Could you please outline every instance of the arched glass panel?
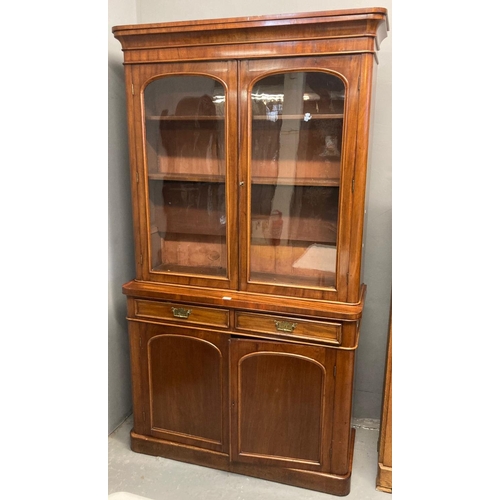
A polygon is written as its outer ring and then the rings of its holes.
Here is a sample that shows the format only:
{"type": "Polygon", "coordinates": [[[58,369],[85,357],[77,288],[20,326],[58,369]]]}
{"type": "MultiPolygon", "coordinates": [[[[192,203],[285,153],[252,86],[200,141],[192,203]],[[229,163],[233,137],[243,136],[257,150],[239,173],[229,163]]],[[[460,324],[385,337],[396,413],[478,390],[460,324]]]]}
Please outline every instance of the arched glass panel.
{"type": "Polygon", "coordinates": [[[167,76],[154,81],[146,87],[144,94],[146,129],[146,149],[148,172],[151,270],[161,272],[215,276],[227,276],[226,185],[225,140],[225,88],[218,80],[204,76],[167,76]]]}
{"type": "Polygon", "coordinates": [[[250,253],[250,281],[277,284],[336,289],[336,275],[339,191],[341,167],[345,85],[339,77],[324,71],[276,73],[258,80],[252,88],[251,131],[251,230],[250,253]]]}

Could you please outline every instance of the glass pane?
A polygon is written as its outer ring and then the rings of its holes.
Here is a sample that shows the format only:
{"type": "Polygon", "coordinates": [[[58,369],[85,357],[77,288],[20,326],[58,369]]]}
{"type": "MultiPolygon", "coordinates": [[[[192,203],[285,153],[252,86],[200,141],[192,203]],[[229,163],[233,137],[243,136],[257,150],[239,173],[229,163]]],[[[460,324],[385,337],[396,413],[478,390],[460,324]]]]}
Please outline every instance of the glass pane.
{"type": "Polygon", "coordinates": [[[266,77],[256,82],[252,90],[252,110],[251,209],[250,280],[275,284],[321,287],[334,289],[336,285],[337,234],[340,174],[345,87],[343,81],[335,75],[323,72],[289,72],[266,77]]]}
{"type": "Polygon", "coordinates": [[[150,245],[153,270],[173,273],[221,276],[227,276],[226,217],[225,183],[226,179],[225,150],[225,90],[222,84],[213,78],[201,76],[169,76],[154,81],[145,89],[146,135],[150,208],[150,245]]]}

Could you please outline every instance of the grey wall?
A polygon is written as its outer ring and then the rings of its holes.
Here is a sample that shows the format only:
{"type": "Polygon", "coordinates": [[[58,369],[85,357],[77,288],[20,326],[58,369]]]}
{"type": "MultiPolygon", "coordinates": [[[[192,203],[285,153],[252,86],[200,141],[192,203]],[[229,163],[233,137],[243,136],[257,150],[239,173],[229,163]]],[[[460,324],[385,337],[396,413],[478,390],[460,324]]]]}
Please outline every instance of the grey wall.
{"type": "MultiPolygon", "coordinates": [[[[354,395],[354,418],[380,418],[391,290],[391,137],[392,96],[391,92],[392,66],[391,31],[389,36],[382,42],[379,59],[370,173],[367,192],[367,214],[365,235],[364,280],[368,287],[365,312],[363,317],[360,342],[358,349],[354,395]]],[[[125,301],[121,293],[121,285],[133,276],[133,253],[131,227],[129,177],[127,161],[127,143],[125,127],[125,111],[120,44],[111,37],[109,46],[110,58],[110,142],[109,163],[110,271],[109,412],[109,427],[111,431],[130,413],[130,379],[128,373],[128,348],[126,344],[125,301]]],[[[196,0],[137,0],[137,13],[133,1],[111,0],[109,4],[109,25],[162,22],[180,20],[216,18],[379,6],[388,8],[391,20],[392,1],[311,0],[306,4],[301,0],[254,0],[250,2],[218,0],[203,2],[196,0]]]]}
{"type": "Polygon", "coordinates": [[[129,363],[129,352],[126,319],[126,301],[121,292],[121,285],[134,277],[134,261],[129,166],[125,93],[121,46],[112,35],[110,27],[120,24],[132,24],[137,22],[136,7],[136,0],[110,0],[108,4],[108,136],[109,143],[108,156],[108,433],[112,432],[131,412],[131,385],[129,363]]]}

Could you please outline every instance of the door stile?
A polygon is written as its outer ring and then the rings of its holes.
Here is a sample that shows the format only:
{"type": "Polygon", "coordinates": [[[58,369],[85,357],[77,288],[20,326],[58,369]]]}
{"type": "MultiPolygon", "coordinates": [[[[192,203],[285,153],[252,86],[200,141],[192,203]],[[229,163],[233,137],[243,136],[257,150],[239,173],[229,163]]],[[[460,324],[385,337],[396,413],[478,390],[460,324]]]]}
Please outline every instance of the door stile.
{"type": "Polygon", "coordinates": [[[239,264],[239,288],[244,291],[248,290],[249,272],[249,252],[250,218],[250,202],[249,195],[251,187],[249,146],[251,143],[251,128],[249,124],[249,105],[248,86],[241,84],[247,80],[246,76],[248,69],[248,61],[239,61],[238,72],[239,120],[239,180],[238,184],[239,204],[238,208],[239,222],[240,255],[239,264]]]}
{"type": "Polygon", "coordinates": [[[228,232],[227,233],[229,288],[235,290],[238,288],[239,276],[239,222],[237,217],[239,200],[238,179],[238,169],[239,159],[238,155],[240,130],[238,111],[239,106],[238,99],[239,92],[238,63],[237,61],[228,61],[227,89],[228,97],[226,120],[227,126],[226,134],[227,160],[226,187],[227,213],[228,232]]]}

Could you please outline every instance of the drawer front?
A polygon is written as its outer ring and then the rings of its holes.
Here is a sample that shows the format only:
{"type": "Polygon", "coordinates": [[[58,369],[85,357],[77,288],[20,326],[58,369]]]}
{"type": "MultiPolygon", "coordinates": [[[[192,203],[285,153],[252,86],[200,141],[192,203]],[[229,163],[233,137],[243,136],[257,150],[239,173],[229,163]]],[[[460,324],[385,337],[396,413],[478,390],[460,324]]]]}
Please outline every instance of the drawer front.
{"type": "Polygon", "coordinates": [[[331,344],[338,345],[341,343],[341,333],[342,325],[339,323],[333,323],[318,321],[301,320],[301,319],[278,316],[240,312],[236,312],[236,328],[243,331],[276,335],[297,339],[314,339],[331,344]]]}
{"type": "Polygon", "coordinates": [[[139,299],[135,301],[135,317],[142,318],[174,321],[182,323],[195,324],[228,328],[229,326],[229,310],[211,308],[194,306],[168,302],[161,302],[139,299]]]}

